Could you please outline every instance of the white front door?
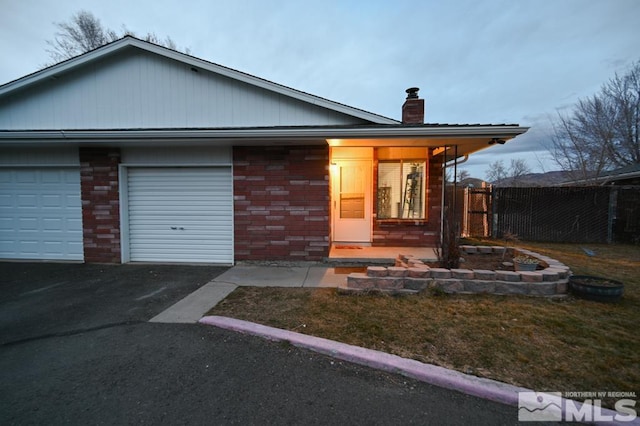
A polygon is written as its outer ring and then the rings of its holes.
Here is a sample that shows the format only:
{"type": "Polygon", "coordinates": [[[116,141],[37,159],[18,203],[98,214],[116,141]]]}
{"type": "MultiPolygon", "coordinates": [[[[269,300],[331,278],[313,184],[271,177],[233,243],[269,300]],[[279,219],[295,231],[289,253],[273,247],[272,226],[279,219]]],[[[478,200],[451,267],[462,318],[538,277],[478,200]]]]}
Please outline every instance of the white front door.
{"type": "Polygon", "coordinates": [[[337,160],[332,167],[333,186],[332,190],[333,226],[333,242],[367,243],[371,241],[371,220],[372,216],[371,195],[371,180],[372,168],[370,160],[337,160]]]}

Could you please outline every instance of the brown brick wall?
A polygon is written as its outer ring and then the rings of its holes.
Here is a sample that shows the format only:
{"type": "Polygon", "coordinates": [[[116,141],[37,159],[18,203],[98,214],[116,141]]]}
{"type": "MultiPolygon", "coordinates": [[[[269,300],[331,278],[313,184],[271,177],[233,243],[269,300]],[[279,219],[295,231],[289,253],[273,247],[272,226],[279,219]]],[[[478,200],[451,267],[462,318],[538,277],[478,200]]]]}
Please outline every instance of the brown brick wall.
{"type": "Polygon", "coordinates": [[[278,146],[274,147],[233,147],[235,260],[303,260],[318,261],[328,256],[329,246],[329,146],[303,146],[289,147],[278,146]]]}
{"type": "Polygon", "coordinates": [[[116,148],[80,148],[79,152],[81,167],[81,189],[83,230],[84,258],[86,263],[121,263],[118,173],[118,165],[120,161],[120,150],[116,148]]]}

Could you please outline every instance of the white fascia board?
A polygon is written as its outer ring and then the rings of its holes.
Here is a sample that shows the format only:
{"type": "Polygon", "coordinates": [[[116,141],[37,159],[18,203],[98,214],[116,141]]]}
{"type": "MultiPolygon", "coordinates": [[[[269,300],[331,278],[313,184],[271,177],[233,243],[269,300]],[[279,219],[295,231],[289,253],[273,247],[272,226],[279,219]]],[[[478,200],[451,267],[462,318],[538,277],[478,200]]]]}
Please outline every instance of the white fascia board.
{"type": "Polygon", "coordinates": [[[131,46],[227,77],[242,82],[290,97],[308,103],[378,124],[399,124],[399,121],[306,93],[257,77],[170,49],[134,38],[127,36],[119,40],[101,47],[95,50],[60,63],[35,73],[6,84],[0,87],[0,96],[45,79],[54,78],[59,74],[110,54],[126,47],[131,46]]]}
{"type": "Polygon", "coordinates": [[[500,137],[511,138],[526,132],[529,128],[515,125],[495,126],[462,126],[422,127],[388,127],[332,128],[328,127],[320,128],[280,128],[230,129],[128,130],[85,130],[45,131],[0,131],[0,141],[32,140],[43,141],[49,140],[62,141],[100,141],[149,140],[170,139],[175,140],[220,139],[232,141],[236,140],[337,139],[372,138],[425,138],[500,137]]]}
{"type": "Polygon", "coordinates": [[[115,51],[119,50],[126,46],[131,44],[127,38],[125,38],[101,47],[95,50],[67,60],[8,83],[0,87],[0,96],[14,91],[46,79],[55,78],[60,74],[89,62],[96,60],[115,51]]]}

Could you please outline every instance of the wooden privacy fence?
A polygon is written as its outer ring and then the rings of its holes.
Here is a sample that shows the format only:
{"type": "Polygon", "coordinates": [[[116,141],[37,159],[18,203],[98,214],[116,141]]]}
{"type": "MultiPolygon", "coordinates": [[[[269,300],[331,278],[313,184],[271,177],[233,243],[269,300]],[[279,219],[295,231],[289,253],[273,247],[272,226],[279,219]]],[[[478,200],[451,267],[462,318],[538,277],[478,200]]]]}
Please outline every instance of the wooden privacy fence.
{"type": "Polygon", "coordinates": [[[488,237],[492,235],[492,187],[484,187],[482,188],[463,188],[462,191],[464,203],[462,210],[462,227],[461,231],[463,236],[488,237]]]}
{"type": "Polygon", "coordinates": [[[640,187],[606,186],[608,187],[581,187],[475,188],[463,188],[461,195],[462,201],[458,207],[461,219],[461,236],[467,236],[503,238],[513,236],[523,240],[548,242],[597,243],[640,243],[640,187]]]}

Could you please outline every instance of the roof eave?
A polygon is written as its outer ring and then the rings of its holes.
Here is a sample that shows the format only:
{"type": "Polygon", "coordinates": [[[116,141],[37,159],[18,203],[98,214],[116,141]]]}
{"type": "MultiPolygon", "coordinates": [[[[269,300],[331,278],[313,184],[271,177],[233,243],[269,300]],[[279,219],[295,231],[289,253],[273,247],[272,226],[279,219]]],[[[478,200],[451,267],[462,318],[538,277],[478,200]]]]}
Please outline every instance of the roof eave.
{"type": "Polygon", "coordinates": [[[399,126],[385,127],[322,127],[302,128],[298,127],[284,128],[251,128],[229,129],[140,129],[108,130],[53,130],[31,131],[0,131],[0,141],[17,140],[62,141],[95,140],[106,141],[133,140],[187,139],[272,140],[283,140],[292,139],[299,140],[322,139],[347,139],[412,138],[470,138],[483,137],[512,138],[526,132],[529,128],[516,125],[486,125],[488,126],[408,127],[399,126]]]}

